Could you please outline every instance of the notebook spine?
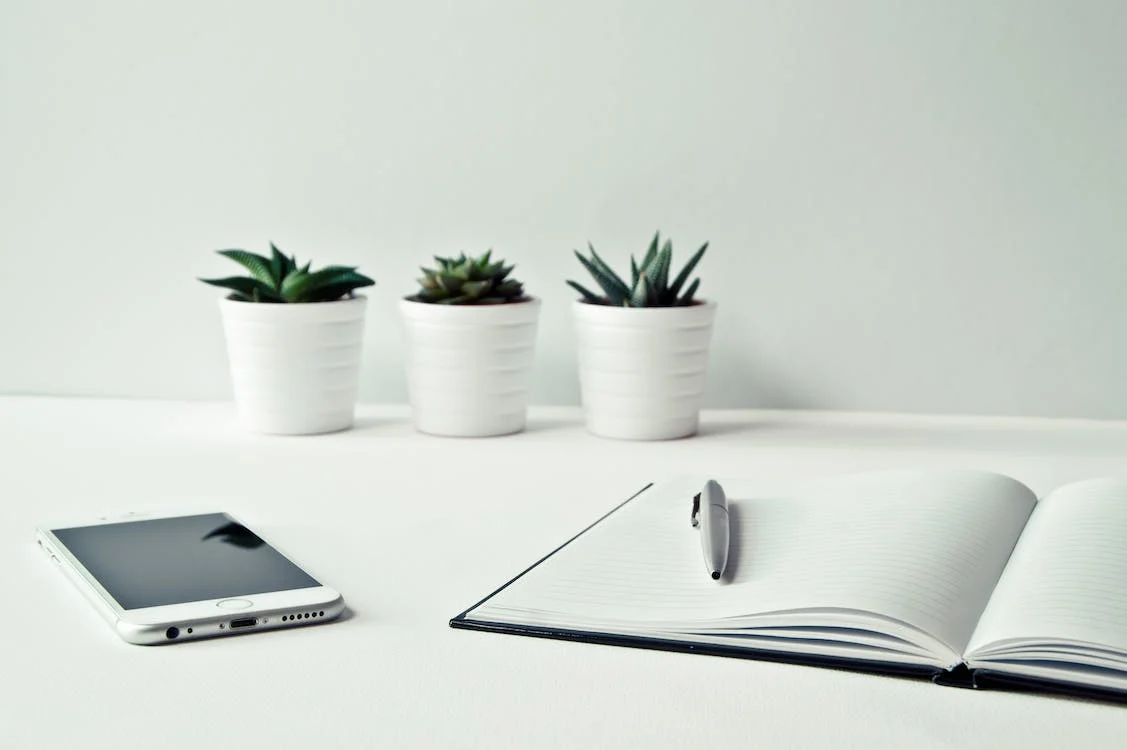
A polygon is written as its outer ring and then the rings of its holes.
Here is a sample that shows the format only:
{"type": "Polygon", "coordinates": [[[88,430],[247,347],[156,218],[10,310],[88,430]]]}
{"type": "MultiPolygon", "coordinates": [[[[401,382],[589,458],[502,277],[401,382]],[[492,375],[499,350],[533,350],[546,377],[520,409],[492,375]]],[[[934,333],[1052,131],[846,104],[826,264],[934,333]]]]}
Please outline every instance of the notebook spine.
{"type": "Polygon", "coordinates": [[[673,641],[650,637],[572,630],[561,628],[510,624],[471,619],[463,613],[450,620],[449,625],[453,628],[605,645],[767,661],[903,677],[928,678],[935,680],[936,670],[932,667],[837,657],[820,656],[680,641],[673,641]]]}
{"type": "Polygon", "coordinates": [[[932,679],[935,684],[950,687],[954,687],[966,689],[977,689],[979,685],[976,679],[975,670],[970,669],[965,663],[961,663],[951,669],[937,673],[932,679]]]}
{"type": "Polygon", "coordinates": [[[1027,693],[1039,693],[1123,704],[1127,704],[1127,693],[1112,689],[1089,686],[1066,682],[1009,675],[988,669],[979,669],[975,671],[975,687],[1027,693]]]}

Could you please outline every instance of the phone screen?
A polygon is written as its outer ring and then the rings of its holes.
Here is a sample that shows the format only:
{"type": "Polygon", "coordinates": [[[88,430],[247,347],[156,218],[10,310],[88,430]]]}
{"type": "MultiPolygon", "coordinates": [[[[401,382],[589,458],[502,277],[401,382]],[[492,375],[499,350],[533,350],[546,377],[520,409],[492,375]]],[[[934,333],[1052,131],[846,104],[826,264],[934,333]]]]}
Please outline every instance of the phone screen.
{"type": "Polygon", "coordinates": [[[118,523],[51,530],[55,536],[125,610],[314,587],[321,585],[246,527],[225,514],[219,513],[118,523]]]}

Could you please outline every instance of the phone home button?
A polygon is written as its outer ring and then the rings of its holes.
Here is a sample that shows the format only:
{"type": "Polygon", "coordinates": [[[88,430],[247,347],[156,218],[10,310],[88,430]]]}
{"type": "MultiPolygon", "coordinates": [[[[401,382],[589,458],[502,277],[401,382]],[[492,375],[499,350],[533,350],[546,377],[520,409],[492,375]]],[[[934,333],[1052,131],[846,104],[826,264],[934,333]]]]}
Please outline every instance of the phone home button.
{"type": "Polygon", "coordinates": [[[217,602],[216,606],[224,609],[239,610],[248,608],[252,606],[253,602],[249,600],[235,598],[237,599],[226,599],[217,602]]]}

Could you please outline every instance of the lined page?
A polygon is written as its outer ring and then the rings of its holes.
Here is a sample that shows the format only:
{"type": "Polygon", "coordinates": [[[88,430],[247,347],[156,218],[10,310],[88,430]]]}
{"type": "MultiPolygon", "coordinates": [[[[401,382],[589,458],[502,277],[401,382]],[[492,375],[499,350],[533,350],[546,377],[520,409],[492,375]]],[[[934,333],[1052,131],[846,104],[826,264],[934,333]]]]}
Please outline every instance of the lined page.
{"type": "Polygon", "coordinates": [[[807,611],[792,624],[827,624],[854,610],[905,622],[961,652],[1035,502],[1032,491],[1010,478],[981,472],[926,471],[866,474],[808,483],[791,492],[763,494],[745,480],[721,480],[729,499],[732,543],[728,569],[720,582],[710,580],[705,570],[699,534],[689,524],[691,497],[704,484],[701,478],[682,478],[647,491],[470,613],[472,619],[512,621],[528,624],[604,623],[641,629],[710,623],[719,628],[726,618],[747,618],[764,613],[807,611]],[[817,622],[813,610],[820,610],[829,617],[817,622]]]}
{"type": "Polygon", "coordinates": [[[1127,479],[1094,479],[1067,485],[1054,491],[1038,504],[970,644],[971,651],[987,650],[1010,638],[1044,642],[1088,642],[1127,652],[1127,479]]]}

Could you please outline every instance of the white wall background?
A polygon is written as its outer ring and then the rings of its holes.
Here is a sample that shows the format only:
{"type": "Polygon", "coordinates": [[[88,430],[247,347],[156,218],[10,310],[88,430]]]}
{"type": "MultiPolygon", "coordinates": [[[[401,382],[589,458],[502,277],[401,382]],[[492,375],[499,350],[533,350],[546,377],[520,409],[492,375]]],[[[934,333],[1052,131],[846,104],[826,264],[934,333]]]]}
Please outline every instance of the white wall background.
{"type": "Polygon", "coordinates": [[[368,402],[405,399],[401,330],[394,300],[412,291],[417,266],[434,254],[495,248],[545,302],[533,400],[575,404],[578,393],[566,277],[582,278],[570,250],[590,240],[619,266],[659,228],[672,235],[682,259],[707,238],[702,294],[720,301],[708,405],[759,406],[1127,417],[1127,2],[795,0],[288,2],[145,2],[5,0],[0,5],[0,393],[87,394],[196,399],[229,395],[215,291],[193,279],[235,270],[211,250],[230,246],[264,251],[269,240],[316,263],[351,262],[374,277],[362,395],[368,402]]]}

